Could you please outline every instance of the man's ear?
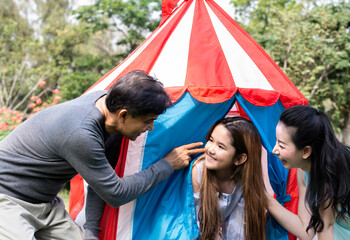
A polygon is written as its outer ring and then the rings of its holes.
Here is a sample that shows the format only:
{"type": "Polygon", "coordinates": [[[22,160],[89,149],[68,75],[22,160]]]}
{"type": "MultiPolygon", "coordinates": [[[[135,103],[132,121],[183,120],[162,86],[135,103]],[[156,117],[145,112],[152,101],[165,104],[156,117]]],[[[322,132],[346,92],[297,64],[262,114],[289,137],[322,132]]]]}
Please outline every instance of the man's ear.
{"type": "Polygon", "coordinates": [[[125,122],[126,119],[129,113],[128,112],[126,109],[121,109],[120,111],[119,109],[118,118],[119,120],[123,122],[125,122]]]}
{"type": "Polygon", "coordinates": [[[243,164],[247,159],[247,154],[243,153],[244,154],[241,154],[235,158],[234,163],[236,166],[243,164]]]}
{"type": "Polygon", "coordinates": [[[309,156],[310,158],[310,156],[312,152],[312,150],[311,146],[306,146],[305,148],[304,146],[303,153],[303,159],[307,159],[309,156]]]}

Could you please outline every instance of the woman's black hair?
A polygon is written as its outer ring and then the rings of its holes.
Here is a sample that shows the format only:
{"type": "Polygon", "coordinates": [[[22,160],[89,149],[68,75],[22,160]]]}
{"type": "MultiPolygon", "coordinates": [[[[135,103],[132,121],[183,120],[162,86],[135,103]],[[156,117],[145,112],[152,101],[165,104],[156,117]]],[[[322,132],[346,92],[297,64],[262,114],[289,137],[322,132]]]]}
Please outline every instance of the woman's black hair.
{"type": "Polygon", "coordinates": [[[310,181],[308,184],[306,195],[306,201],[311,212],[311,218],[308,226],[306,230],[312,229],[318,232],[323,230],[324,223],[320,215],[320,208],[329,200],[328,206],[333,208],[338,218],[343,218],[346,214],[350,215],[350,152],[348,147],[338,141],[335,134],[329,119],[325,113],[309,106],[302,105],[298,105],[285,110],[280,117],[280,121],[286,126],[295,128],[291,139],[299,151],[308,145],[312,148],[312,152],[310,156],[311,163],[310,176],[310,181]]]}
{"type": "Polygon", "coordinates": [[[158,115],[164,113],[166,109],[172,105],[170,97],[165,91],[161,82],[141,70],[135,70],[118,79],[112,87],[108,91],[106,99],[106,105],[108,110],[113,113],[120,109],[125,108],[134,117],[150,114],[154,114],[158,115]]]}

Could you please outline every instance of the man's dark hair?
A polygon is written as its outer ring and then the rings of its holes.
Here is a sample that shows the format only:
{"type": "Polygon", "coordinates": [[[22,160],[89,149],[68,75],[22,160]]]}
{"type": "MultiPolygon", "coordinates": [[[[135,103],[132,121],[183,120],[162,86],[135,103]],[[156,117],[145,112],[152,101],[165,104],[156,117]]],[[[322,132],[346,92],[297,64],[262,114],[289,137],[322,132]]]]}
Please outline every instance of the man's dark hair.
{"type": "Polygon", "coordinates": [[[140,70],[135,70],[119,78],[112,87],[107,91],[106,104],[108,110],[113,113],[120,109],[125,108],[134,117],[150,114],[154,114],[158,115],[164,113],[166,109],[172,105],[170,97],[165,91],[162,83],[155,78],[140,70]]]}

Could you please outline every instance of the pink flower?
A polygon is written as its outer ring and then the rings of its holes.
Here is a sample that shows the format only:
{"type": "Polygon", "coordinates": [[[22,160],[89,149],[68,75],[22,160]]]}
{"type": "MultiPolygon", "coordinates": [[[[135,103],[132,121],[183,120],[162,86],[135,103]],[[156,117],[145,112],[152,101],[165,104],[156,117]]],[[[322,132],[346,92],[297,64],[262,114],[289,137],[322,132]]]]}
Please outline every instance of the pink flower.
{"type": "Polygon", "coordinates": [[[5,112],[6,108],[7,107],[4,107],[0,108],[0,113],[5,112]]]}
{"type": "Polygon", "coordinates": [[[42,103],[42,99],[40,98],[39,97],[36,101],[36,104],[39,105],[42,103]]]}
{"type": "Polygon", "coordinates": [[[32,96],[31,98],[30,96],[30,101],[34,101],[39,97],[37,96],[32,96]]]}
{"type": "Polygon", "coordinates": [[[6,130],[10,129],[8,127],[8,124],[5,122],[1,122],[3,123],[0,123],[0,131],[6,130]]]}
{"type": "Polygon", "coordinates": [[[51,92],[55,94],[60,94],[60,90],[59,89],[55,89],[51,92]]]}
{"type": "Polygon", "coordinates": [[[20,124],[22,122],[23,118],[23,116],[19,118],[20,117],[18,117],[15,122],[15,123],[20,124]]]}
{"type": "Polygon", "coordinates": [[[40,88],[41,87],[42,87],[46,85],[48,83],[46,81],[42,81],[38,84],[40,88]]]}
{"type": "Polygon", "coordinates": [[[19,124],[15,124],[17,125],[12,125],[11,128],[11,130],[13,130],[17,127],[18,127],[19,124]]]}
{"type": "Polygon", "coordinates": [[[62,98],[60,96],[56,96],[53,98],[53,102],[57,104],[62,98]]]}
{"type": "Polygon", "coordinates": [[[36,105],[35,103],[31,103],[31,105],[30,103],[28,107],[31,109],[37,106],[36,105]]]}

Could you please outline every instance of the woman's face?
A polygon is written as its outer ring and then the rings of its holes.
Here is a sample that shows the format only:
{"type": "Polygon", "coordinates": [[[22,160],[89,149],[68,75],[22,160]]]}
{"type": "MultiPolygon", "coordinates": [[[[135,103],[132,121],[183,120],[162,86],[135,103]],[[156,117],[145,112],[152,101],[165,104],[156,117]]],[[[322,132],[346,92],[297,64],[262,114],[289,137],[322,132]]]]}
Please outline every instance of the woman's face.
{"type": "Polygon", "coordinates": [[[304,149],[298,150],[296,146],[292,140],[292,135],[297,130],[293,127],[289,127],[281,122],[279,122],[276,128],[276,140],[277,138],[276,144],[272,152],[280,159],[286,169],[296,168],[300,168],[305,171],[309,171],[311,167],[311,161],[306,157],[304,149]]]}
{"type": "Polygon", "coordinates": [[[229,177],[233,172],[234,159],[236,151],[236,149],[232,146],[231,141],[231,136],[229,131],[223,125],[219,124],[214,129],[208,141],[205,146],[205,164],[207,169],[214,170],[219,174],[229,177]]]}

